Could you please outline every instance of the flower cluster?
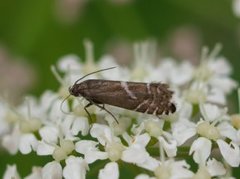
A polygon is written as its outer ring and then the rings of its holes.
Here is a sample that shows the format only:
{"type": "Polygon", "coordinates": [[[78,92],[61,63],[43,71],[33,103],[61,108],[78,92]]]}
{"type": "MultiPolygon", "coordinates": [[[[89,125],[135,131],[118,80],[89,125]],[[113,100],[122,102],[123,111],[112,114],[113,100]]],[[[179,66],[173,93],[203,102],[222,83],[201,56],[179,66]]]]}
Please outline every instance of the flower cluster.
{"type": "MultiPolygon", "coordinates": [[[[69,55],[60,59],[56,66],[52,66],[53,73],[61,85],[57,92],[49,91],[44,92],[40,99],[29,97],[19,106],[14,107],[2,101],[0,105],[0,137],[4,148],[11,154],[21,153],[26,154],[33,152],[40,156],[48,155],[52,156],[52,161],[40,167],[33,167],[32,173],[24,178],[30,179],[41,178],[52,178],[81,179],[86,178],[87,174],[96,169],[93,163],[102,162],[102,167],[96,172],[99,179],[116,179],[120,177],[123,165],[129,164],[138,170],[135,179],[145,179],[192,178],[196,179],[216,177],[223,178],[231,178],[231,168],[240,166],[240,114],[230,115],[228,112],[226,96],[237,87],[237,83],[230,78],[231,68],[224,57],[218,56],[219,45],[210,53],[204,47],[199,66],[194,66],[187,61],[177,62],[171,58],[162,59],[158,62],[154,62],[154,47],[147,43],[135,44],[135,60],[133,65],[129,67],[119,66],[114,58],[108,55],[104,56],[94,63],[92,44],[86,41],[86,58],[84,64],[76,55],[69,55]],[[110,114],[94,105],[88,108],[90,117],[83,108],[87,105],[87,100],[81,97],[75,97],[69,96],[69,87],[80,77],[97,70],[115,66],[117,68],[94,74],[90,78],[113,80],[152,82],[166,82],[174,92],[173,100],[178,110],[173,114],[157,116],[139,113],[110,106],[105,107],[116,117],[118,124],[110,114]],[[194,168],[189,164],[194,164],[194,168]]],[[[7,167],[4,178],[20,178],[15,164],[7,167]]]]}

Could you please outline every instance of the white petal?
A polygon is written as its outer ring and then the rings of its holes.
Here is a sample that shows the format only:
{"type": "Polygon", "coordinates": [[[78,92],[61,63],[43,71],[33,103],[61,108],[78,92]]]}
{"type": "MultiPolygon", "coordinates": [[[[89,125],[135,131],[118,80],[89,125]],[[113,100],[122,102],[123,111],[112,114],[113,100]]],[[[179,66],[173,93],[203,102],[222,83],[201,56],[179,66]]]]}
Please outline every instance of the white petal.
{"type": "Polygon", "coordinates": [[[64,178],[69,179],[85,179],[86,177],[86,171],[88,168],[88,166],[86,162],[80,157],[77,157],[71,156],[66,159],[66,165],[64,169],[63,170],[63,174],[64,178]]]}
{"type": "MultiPolygon", "coordinates": [[[[147,118],[143,116],[139,116],[137,120],[138,120],[137,123],[139,124],[133,124],[131,128],[131,130],[132,134],[137,135],[141,134],[142,132],[143,130],[144,132],[145,126],[143,121],[147,120],[145,119],[147,118]]],[[[130,145],[132,142],[132,136],[130,142],[129,140],[125,141],[130,145]]]]}
{"type": "Polygon", "coordinates": [[[3,176],[3,179],[13,179],[11,178],[16,179],[20,179],[20,177],[17,170],[16,165],[11,165],[13,166],[9,165],[8,165],[6,170],[3,176]]]}
{"type": "Polygon", "coordinates": [[[57,143],[58,138],[59,134],[59,132],[58,128],[51,126],[45,126],[39,130],[39,133],[42,139],[43,140],[47,142],[48,143],[57,143]]]}
{"type": "MultiPolygon", "coordinates": [[[[8,133],[10,129],[10,125],[9,124],[4,117],[0,116],[0,137],[1,137],[7,133],[8,133]]],[[[0,110],[0,115],[2,115],[6,112],[5,111],[1,111],[1,109],[0,110]]],[[[1,108],[1,105],[0,107],[1,108]]]]}
{"type": "Polygon", "coordinates": [[[100,74],[102,75],[104,79],[113,80],[123,80],[121,81],[125,80],[125,81],[129,79],[129,76],[128,69],[122,67],[117,64],[119,63],[116,63],[116,61],[113,57],[109,55],[106,55],[102,57],[99,62],[99,68],[102,69],[108,67],[118,67],[116,68],[115,68],[113,73],[110,72],[112,71],[107,71],[107,72],[100,74]]]}
{"type": "Polygon", "coordinates": [[[173,137],[177,140],[178,146],[179,146],[185,143],[185,142],[196,134],[196,126],[195,124],[190,122],[186,120],[181,120],[181,121],[174,123],[173,122],[172,129],[173,137]]]}
{"type": "Polygon", "coordinates": [[[229,144],[224,141],[219,139],[218,141],[217,139],[217,143],[219,147],[221,153],[223,157],[227,162],[230,166],[234,167],[238,167],[240,163],[240,150],[238,145],[232,142],[229,144]]]}
{"type": "Polygon", "coordinates": [[[142,174],[138,175],[134,178],[137,179],[157,179],[155,177],[151,177],[146,174],[142,174]]]}
{"type": "Polygon", "coordinates": [[[99,175],[98,178],[101,179],[118,179],[119,177],[119,173],[118,164],[115,162],[109,162],[111,163],[107,163],[104,168],[99,171],[99,175]]]}
{"type": "Polygon", "coordinates": [[[52,145],[50,145],[43,141],[42,141],[38,142],[38,143],[36,151],[38,155],[52,155],[55,149],[56,148],[52,145]]]}
{"type": "Polygon", "coordinates": [[[90,132],[91,136],[98,139],[99,142],[103,145],[104,145],[108,142],[111,142],[112,140],[112,134],[110,128],[108,126],[99,124],[94,124],[91,129],[90,132]]]}
{"type": "Polygon", "coordinates": [[[213,121],[222,115],[221,111],[218,106],[211,104],[205,103],[207,104],[200,105],[200,109],[201,113],[204,117],[204,121],[205,120],[210,122],[213,121]]]}
{"type": "Polygon", "coordinates": [[[226,122],[221,122],[217,127],[221,135],[230,139],[233,141],[237,141],[238,140],[237,137],[237,130],[230,124],[226,122]]]}
{"type": "Polygon", "coordinates": [[[42,179],[51,179],[49,178],[54,179],[52,178],[57,179],[62,179],[62,169],[61,165],[57,162],[55,161],[54,161],[47,163],[42,169],[42,179]]]}
{"type": "Polygon", "coordinates": [[[210,60],[209,62],[209,66],[212,71],[218,75],[220,75],[227,76],[231,74],[232,70],[232,69],[227,59],[222,56],[220,57],[216,57],[218,58],[214,60],[210,60]]]}
{"type": "MultiPolygon", "coordinates": [[[[61,112],[60,107],[62,104],[62,110],[65,111],[69,111],[69,105],[68,107],[67,103],[61,104],[62,103],[62,99],[58,98],[59,99],[55,99],[55,100],[52,104],[50,108],[49,110],[48,108],[48,116],[47,114],[48,119],[56,123],[56,120],[59,120],[65,117],[67,116],[61,112]]],[[[63,120],[66,121],[68,120],[63,120]]]]}
{"type": "Polygon", "coordinates": [[[71,70],[79,70],[81,66],[79,62],[80,62],[80,60],[78,56],[74,54],[71,54],[64,56],[61,58],[59,60],[57,65],[58,69],[59,69],[64,72],[71,70]]]}
{"type": "Polygon", "coordinates": [[[88,151],[84,156],[87,163],[90,163],[88,164],[95,162],[95,161],[100,159],[101,160],[107,159],[108,157],[108,156],[107,152],[97,151],[88,151]]]}
{"type": "MultiPolygon", "coordinates": [[[[127,143],[129,145],[133,144],[132,143],[132,136],[131,136],[126,132],[125,131],[122,135],[123,138],[127,143]]],[[[240,137],[240,133],[239,131],[239,135],[240,137]]],[[[142,122],[141,124],[143,124],[142,122]]]]}
{"type": "Polygon", "coordinates": [[[89,126],[90,128],[88,121],[89,120],[85,117],[83,117],[75,119],[72,125],[72,130],[71,128],[73,135],[77,135],[80,131],[82,135],[85,136],[87,135],[89,131],[89,126]]]}
{"type": "Polygon", "coordinates": [[[240,0],[233,0],[233,8],[234,14],[238,17],[240,17],[240,0]]]}
{"type": "Polygon", "coordinates": [[[233,89],[237,87],[237,82],[232,79],[228,77],[221,77],[223,76],[219,77],[213,78],[210,80],[210,84],[214,87],[220,89],[225,93],[227,94],[231,92],[233,89]]]}
{"type": "Polygon", "coordinates": [[[136,144],[141,145],[139,146],[145,147],[149,142],[151,138],[150,138],[149,134],[145,133],[140,135],[139,135],[134,138],[134,142],[132,143],[136,144]]]}
{"type": "Polygon", "coordinates": [[[33,115],[35,116],[39,116],[45,113],[47,113],[47,112],[51,107],[52,105],[58,97],[57,93],[55,93],[51,91],[48,90],[44,92],[41,96],[39,104],[40,104],[41,108],[40,112],[42,112],[38,115],[33,115]]]}
{"type": "Polygon", "coordinates": [[[124,160],[126,162],[133,163],[135,164],[142,163],[147,159],[149,155],[146,150],[141,146],[137,145],[133,145],[129,147],[124,151],[123,150],[122,156],[122,160],[124,160]]]}
{"type": "Polygon", "coordinates": [[[60,126],[61,131],[65,137],[65,139],[67,139],[72,140],[74,137],[71,130],[73,123],[75,120],[73,117],[74,116],[69,115],[68,117],[67,115],[63,121],[61,121],[60,126]]]}
{"type": "Polygon", "coordinates": [[[105,152],[99,151],[98,147],[97,149],[96,146],[97,144],[98,146],[98,143],[93,141],[87,140],[82,140],[76,143],[76,145],[75,150],[80,153],[83,154],[84,154],[84,159],[85,159],[88,164],[89,162],[89,164],[94,162],[99,159],[104,160],[102,159],[106,159],[108,158],[108,154],[105,152]]]}
{"type": "Polygon", "coordinates": [[[169,137],[165,137],[168,139],[166,141],[165,138],[161,136],[158,139],[160,143],[160,145],[162,145],[168,157],[172,157],[176,156],[177,150],[177,141],[169,137]]]}
{"type": "Polygon", "coordinates": [[[177,99],[173,101],[175,102],[176,100],[176,106],[179,106],[178,109],[179,107],[179,111],[178,114],[180,119],[184,119],[185,120],[190,118],[192,114],[193,108],[192,104],[182,99],[175,98],[177,99]]]}
{"type": "Polygon", "coordinates": [[[223,91],[217,88],[212,88],[214,89],[210,89],[212,90],[208,93],[207,100],[208,101],[212,103],[224,105],[226,104],[226,99],[225,95],[223,91]]]}
{"type": "Polygon", "coordinates": [[[214,159],[209,159],[207,162],[207,169],[211,176],[218,176],[225,175],[226,173],[226,169],[225,169],[223,164],[222,163],[217,161],[217,160],[213,158],[214,159]]]}
{"type": "Polygon", "coordinates": [[[33,148],[33,150],[35,150],[37,146],[38,142],[36,138],[33,134],[25,134],[20,137],[19,145],[19,149],[22,154],[27,154],[31,152],[33,148]]]}
{"type": "Polygon", "coordinates": [[[75,150],[80,153],[82,154],[86,154],[88,150],[92,151],[97,150],[99,150],[95,147],[99,144],[97,142],[88,140],[82,140],[78,141],[75,145],[75,150]]]}
{"type": "Polygon", "coordinates": [[[233,141],[239,145],[240,145],[240,130],[238,128],[237,133],[237,140],[235,141],[233,141]]]}
{"type": "Polygon", "coordinates": [[[190,81],[193,77],[193,67],[190,63],[186,62],[185,62],[181,64],[176,68],[174,69],[176,70],[172,70],[170,74],[170,79],[171,83],[172,83],[178,86],[182,85],[190,81]]]}
{"type": "Polygon", "coordinates": [[[211,141],[203,137],[201,137],[199,138],[193,142],[192,146],[191,146],[189,154],[191,155],[193,152],[193,158],[196,163],[201,164],[205,163],[205,162],[209,156],[211,152],[211,148],[212,144],[211,141]]]}
{"type": "Polygon", "coordinates": [[[152,171],[153,171],[160,165],[160,161],[150,156],[146,157],[143,163],[138,163],[137,166],[138,166],[145,169],[152,171]]]}
{"type": "Polygon", "coordinates": [[[18,150],[19,141],[21,134],[18,128],[16,127],[15,127],[12,133],[8,135],[5,135],[3,138],[2,143],[3,147],[7,149],[9,153],[14,154],[16,154],[18,150]]]}
{"type": "Polygon", "coordinates": [[[171,170],[172,174],[171,178],[174,179],[183,178],[181,179],[186,178],[192,178],[194,174],[193,172],[189,170],[190,166],[185,162],[187,161],[182,160],[180,161],[174,161],[171,166],[171,170]]]}
{"type": "Polygon", "coordinates": [[[38,179],[42,178],[42,168],[40,167],[33,167],[32,169],[32,173],[29,175],[23,178],[26,179],[38,179]]]}

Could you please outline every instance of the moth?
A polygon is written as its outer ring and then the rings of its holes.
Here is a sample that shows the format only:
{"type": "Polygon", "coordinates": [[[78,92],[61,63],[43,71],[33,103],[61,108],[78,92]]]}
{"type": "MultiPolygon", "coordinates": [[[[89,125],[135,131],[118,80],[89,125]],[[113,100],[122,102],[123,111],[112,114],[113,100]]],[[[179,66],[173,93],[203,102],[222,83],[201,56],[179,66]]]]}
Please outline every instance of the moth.
{"type": "Polygon", "coordinates": [[[94,105],[107,112],[117,121],[113,114],[105,108],[105,104],[122,108],[143,113],[151,114],[158,116],[164,114],[174,113],[176,111],[176,107],[172,100],[173,91],[170,90],[168,85],[163,83],[148,83],[136,82],[120,81],[116,81],[96,79],[91,79],[83,81],[79,83],[83,78],[92,74],[111,69],[116,68],[115,67],[99,70],[88,74],[77,80],[73,85],[74,86],[69,87],[69,91],[70,95],[77,97],[84,97],[89,103],[83,108],[90,117],[90,114],[87,109],[89,106],[94,105]]]}

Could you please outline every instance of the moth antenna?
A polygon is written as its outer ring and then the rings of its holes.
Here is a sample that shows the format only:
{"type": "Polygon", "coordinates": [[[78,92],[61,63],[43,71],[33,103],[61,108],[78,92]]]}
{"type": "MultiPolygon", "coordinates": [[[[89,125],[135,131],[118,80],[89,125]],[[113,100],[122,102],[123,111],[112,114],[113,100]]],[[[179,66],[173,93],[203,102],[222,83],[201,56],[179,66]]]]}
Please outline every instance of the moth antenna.
{"type": "Polygon", "coordinates": [[[109,68],[101,69],[87,74],[77,80],[74,84],[75,85],[76,84],[81,80],[90,75],[100,72],[108,70],[115,68],[117,67],[111,67],[109,68]]]}
{"type": "Polygon", "coordinates": [[[64,98],[64,99],[61,103],[60,108],[63,113],[68,115],[69,114],[71,113],[69,112],[65,112],[63,109],[63,104],[71,95],[70,93],[68,96],[64,98]]]}

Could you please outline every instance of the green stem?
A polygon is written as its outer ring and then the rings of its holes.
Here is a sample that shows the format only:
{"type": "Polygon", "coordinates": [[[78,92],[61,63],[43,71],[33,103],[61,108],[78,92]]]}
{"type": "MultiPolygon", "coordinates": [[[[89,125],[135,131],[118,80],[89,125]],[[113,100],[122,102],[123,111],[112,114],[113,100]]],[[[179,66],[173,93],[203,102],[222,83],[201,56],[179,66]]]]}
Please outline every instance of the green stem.
{"type": "Polygon", "coordinates": [[[240,88],[238,88],[238,109],[239,107],[238,111],[240,114],[240,88]]]}
{"type": "MultiPolygon", "coordinates": [[[[177,157],[180,158],[184,158],[189,157],[189,154],[190,146],[180,146],[182,147],[178,147],[177,157]]],[[[162,154],[160,154],[159,149],[158,147],[147,147],[147,151],[151,154],[151,156],[157,157],[162,154]]]]}

